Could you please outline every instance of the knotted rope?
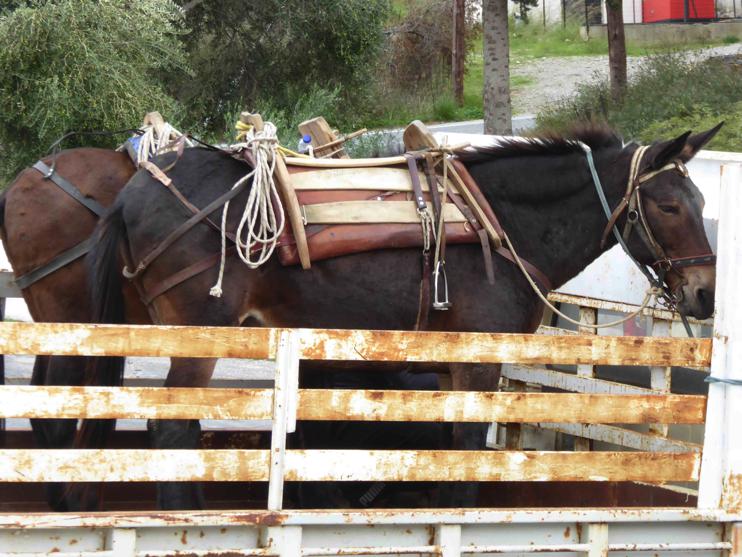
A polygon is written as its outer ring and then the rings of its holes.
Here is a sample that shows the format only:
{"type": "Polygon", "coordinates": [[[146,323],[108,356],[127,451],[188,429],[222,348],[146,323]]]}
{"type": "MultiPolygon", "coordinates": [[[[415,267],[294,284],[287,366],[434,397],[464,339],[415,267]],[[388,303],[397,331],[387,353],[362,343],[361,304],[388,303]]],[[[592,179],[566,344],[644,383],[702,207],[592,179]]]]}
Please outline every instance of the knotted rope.
{"type": "MultiPolygon", "coordinates": [[[[236,188],[252,178],[253,182],[236,233],[236,251],[241,260],[251,269],[257,268],[269,259],[277,245],[285,224],[285,215],[273,176],[276,161],[278,144],[275,125],[270,122],[265,122],[263,131],[246,130],[243,136],[244,142],[233,147],[233,149],[251,149],[255,165],[254,170],[236,182],[231,189],[236,188]]],[[[226,256],[226,230],[227,218],[230,202],[224,204],[221,225],[221,258],[218,279],[209,294],[219,298],[222,294],[222,285],[226,256]]]]}

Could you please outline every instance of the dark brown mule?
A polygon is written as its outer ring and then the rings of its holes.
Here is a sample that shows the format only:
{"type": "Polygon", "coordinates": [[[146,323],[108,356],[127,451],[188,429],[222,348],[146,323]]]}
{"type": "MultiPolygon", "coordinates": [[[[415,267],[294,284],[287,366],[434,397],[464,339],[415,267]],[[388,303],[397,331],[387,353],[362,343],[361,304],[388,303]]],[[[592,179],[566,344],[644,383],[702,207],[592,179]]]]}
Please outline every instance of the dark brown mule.
{"type": "MultiPolygon", "coordinates": [[[[125,153],[95,148],[78,148],[59,152],[54,158],[48,157],[40,161],[48,168],[54,166],[55,178],[65,180],[79,191],[86,206],[35,168],[27,168],[19,174],[0,198],[0,233],[9,260],[22,288],[24,299],[34,320],[41,322],[91,322],[91,314],[84,262],[84,246],[70,256],[70,262],[59,261],[60,255],[75,249],[90,236],[98,221],[98,214],[110,205],[135,171],[133,163],[125,153]],[[48,265],[57,260],[61,267],[53,271],[48,265]]],[[[33,385],[79,385],[83,383],[84,363],[83,358],[39,356],[35,361],[32,381],[33,385]]],[[[38,446],[46,448],[63,448],[72,446],[76,428],[76,420],[31,420],[38,446]]],[[[142,322],[147,314],[131,287],[126,286],[133,304],[129,319],[133,322],[142,322]]],[[[67,510],[59,485],[53,484],[48,491],[49,504],[56,510],[67,510]]]]}
{"type": "MultiPolygon", "coordinates": [[[[232,257],[227,260],[221,299],[208,295],[217,277],[215,265],[156,297],[148,306],[154,322],[164,324],[345,328],[350,329],[411,329],[417,320],[420,267],[420,249],[388,249],[314,262],[310,270],[282,266],[275,259],[252,271],[232,257]]],[[[599,202],[583,149],[573,139],[589,144],[611,210],[618,206],[626,190],[635,144],[625,146],[611,131],[590,129],[569,138],[553,137],[481,150],[463,160],[522,257],[535,264],[556,287],[570,280],[616,241],[611,235],[604,247],[600,241],[608,219],[599,202]]],[[[120,255],[123,251],[131,270],[192,214],[146,171],[139,171],[126,186],[98,230],[98,243],[89,256],[96,318],[99,322],[121,322],[126,319],[120,294],[122,281],[120,255]]],[[[513,263],[495,255],[496,285],[489,285],[479,245],[449,245],[446,256],[452,308],[447,312],[431,312],[430,330],[534,332],[542,314],[540,302],[513,263]]],[[[652,146],[641,159],[639,176],[663,169],[641,185],[643,210],[654,237],[670,259],[709,255],[710,248],[704,232],[701,193],[683,171],[685,163],[717,132],[717,128],[697,135],[688,134],[652,146]]],[[[194,149],[186,151],[168,175],[180,190],[196,207],[205,207],[231,188],[249,169],[223,153],[194,149]]],[[[218,253],[221,238],[204,222],[189,230],[133,281],[145,296],[177,272],[218,253]]],[[[679,310],[703,319],[713,312],[715,267],[693,264],[672,269],[666,278],[672,289],[682,295],[679,310]]],[[[195,448],[199,438],[198,421],[162,421],[149,424],[154,448],[195,448]]],[[[498,386],[499,366],[451,365],[453,390],[493,390],[498,386]]],[[[213,361],[174,361],[165,384],[173,386],[199,387],[208,385],[213,369],[213,361]]],[[[169,483],[160,487],[158,501],[163,508],[187,508],[200,505],[197,488],[169,483]]],[[[455,449],[481,449],[485,443],[487,424],[455,424],[455,449]]],[[[120,385],[122,364],[110,358],[97,361],[91,377],[102,384],[120,385]]],[[[477,485],[464,484],[451,487],[444,502],[458,507],[474,504],[477,485]]],[[[636,231],[628,236],[628,245],[635,257],[647,265],[656,261],[636,231]]],[[[246,191],[233,200],[228,229],[234,230],[246,191]]],[[[626,222],[626,211],[616,216],[620,228],[626,222]]],[[[166,156],[158,162],[163,166],[172,160],[166,156]]]]}

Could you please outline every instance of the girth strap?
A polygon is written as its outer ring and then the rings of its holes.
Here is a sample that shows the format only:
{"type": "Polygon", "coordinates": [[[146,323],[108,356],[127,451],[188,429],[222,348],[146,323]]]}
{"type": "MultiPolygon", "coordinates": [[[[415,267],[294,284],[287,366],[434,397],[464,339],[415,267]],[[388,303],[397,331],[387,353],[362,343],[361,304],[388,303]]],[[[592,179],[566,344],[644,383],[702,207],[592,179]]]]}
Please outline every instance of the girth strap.
{"type": "Polygon", "coordinates": [[[49,179],[74,199],[86,207],[100,218],[105,214],[106,210],[103,206],[93,199],[86,196],[75,186],[57,173],[54,169],[48,166],[39,159],[32,167],[43,175],[45,179],[49,179]]]}

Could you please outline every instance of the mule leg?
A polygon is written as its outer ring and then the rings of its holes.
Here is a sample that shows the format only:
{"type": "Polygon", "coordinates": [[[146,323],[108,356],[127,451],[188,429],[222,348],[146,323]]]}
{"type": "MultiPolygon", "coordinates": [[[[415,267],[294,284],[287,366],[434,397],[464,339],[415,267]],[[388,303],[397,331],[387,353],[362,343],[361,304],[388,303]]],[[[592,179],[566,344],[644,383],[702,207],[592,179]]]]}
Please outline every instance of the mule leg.
{"type": "MultiPolygon", "coordinates": [[[[497,391],[501,369],[500,365],[462,364],[451,364],[450,369],[452,390],[459,391],[497,391]]],[[[483,450],[486,446],[486,439],[489,423],[454,423],[452,430],[452,450],[483,450]]],[[[441,485],[440,494],[440,507],[473,507],[477,506],[478,488],[478,482],[445,482],[441,485]]]]}
{"type": "MultiPolygon", "coordinates": [[[[147,425],[152,449],[197,449],[200,444],[201,425],[198,420],[149,420],[147,425]]],[[[212,375],[217,359],[172,358],[169,372],[164,387],[207,387],[212,375]]],[[[205,507],[201,483],[192,482],[160,482],[157,486],[157,505],[162,510],[187,509],[200,509],[205,507]]]]}
{"type": "MultiPolygon", "coordinates": [[[[32,385],[48,386],[65,385],[78,385],[82,384],[84,365],[84,359],[80,357],[42,356],[36,356],[31,381],[32,385]]],[[[31,419],[31,425],[37,446],[47,449],[68,449],[73,447],[77,426],[77,419],[31,419]]],[[[97,508],[96,498],[70,486],[62,483],[47,483],[45,489],[48,503],[54,511],[85,510],[97,508]],[[91,501],[85,503],[89,496],[91,501]]]]}

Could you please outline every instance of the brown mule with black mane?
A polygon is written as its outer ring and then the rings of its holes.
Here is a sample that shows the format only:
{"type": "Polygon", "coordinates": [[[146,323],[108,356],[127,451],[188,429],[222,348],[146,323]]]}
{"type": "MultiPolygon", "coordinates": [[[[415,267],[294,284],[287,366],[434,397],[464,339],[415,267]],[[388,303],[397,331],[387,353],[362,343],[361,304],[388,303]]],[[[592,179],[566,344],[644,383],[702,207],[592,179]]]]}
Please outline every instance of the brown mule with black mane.
{"type": "MultiPolygon", "coordinates": [[[[314,262],[310,270],[283,266],[274,258],[255,271],[247,268],[232,255],[227,260],[221,299],[208,295],[216,280],[217,267],[211,267],[157,296],[148,306],[155,323],[177,325],[250,325],[360,329],[411,329],[416,321],[420,275],[420,250],[414,248],[378,250],[314,262]]],[[[516,141],[461,157],[521,256],[537,266],[557,288],[573,277],[616,242],[612,235],[600,245],[607,218],[599,201],[583,149],[576,141],[589,145],[611,210],[618,206],[627,189],[635,143],[625,146],[611,130],[588,129],[567,137],[554,136],[524,142],[516,141]]],[[[139,171],[127,185],[98,229],[98,243],[89,256],[95,318],[98,322],[116,323],[125,322],[120,255],[123,249],[130,270],[192,215],[149,172],[139,171]]],[[[452,309],[431,314],[429,329],[447,331],[534,332],[542,315],[541,303],[517,268],[503,257],[494,257],[496,285],[488,284],[479,245],[448,245],[446,259],[452,309]]],[[[641,184],[643,210],[652,234],[668,258],[711,257],[702,219],[703,198],[695,185],[681,169],[719,128],[654,144],[643,155],[638,167],[639,179],[657,170],[663,170],[641,184]]],[[[249,169],[224,153],[194,149],[186,151],[168,176],[191,203],[203,208],[230,189],[249,169]]],[[[133,281],[144,296],[177,272],[219,252],[220,236],[203,222],[190,229],[133,281]]],[[[665,280],[680,300],[677,307],[682,313],[705,319],[713,312],[715,269],[711,264],[672,267],[665,280]]],[[[162,421],[148,424],[154,448],[196,448],[199,437],[198,421],[162,421]]],[[[493,390],[498,387],[499,365],[450,365],[454,390],[493,390]]],[[[173,361],[165,385],[183,387],[207,387],[213,371],[213,361],[173,361]]],[[[198,487],[164,483],[158,491],[158,504],[165,508],[192,508],[200,505],[198,487]]],[[[454,449],[482,449],[485,444],[487,424],[454,424],[454,449]]],[[[101,358],[91,370],[91,381],[116,386],[121,382],[121,361],[101,358]]],[[[476,504],[476,484],[447,485],[443,503],[457,507],[476,504]]],[[[650,266],[657,260],[635,231],[627,237],[628,248],[639,261],[650,266]]],[[[228,230],[236,230],[239,210],[230,212],[228,230]]],[[[247,191],[232,200],[232,208],[244,206],[247,191]]],[[[625,211],[617,216],[618,227],[625,225],[625,211]]],[[[158,163],[163,167],[172,160],[165,155],[158,163]]]]}
{"type": "MultiPolygon", "coordinates": [[[[92,317],[83,255],[90,246],[85,244],[103,213],[136,170],[128,154],[107,149],[91,148],[62,150],[54,156],[41,159],[34,167],[23,170],[0,196],[0,233],[7,255],[32,317],[36,322],[90,322],[92,317]],[[47,177],[53,167],[54,173],[47,177]]],[[[39,356],[35,360],[31,384],[36,385],[82,385],[84,378],[84,357],[39,356]]],[[[37,445],[44,448],[71,448],[75,436],[76,420],[31,420],[37,445]]],[[[132,287],[127,285],[124,293],[131,303],[127,316],[129,322],[149,322],[146,311],[132,287]]],[[[70,510],[60,484],[50,484],[46,494],[50,505],[54,510],[70,510]]]]}

